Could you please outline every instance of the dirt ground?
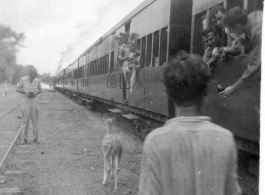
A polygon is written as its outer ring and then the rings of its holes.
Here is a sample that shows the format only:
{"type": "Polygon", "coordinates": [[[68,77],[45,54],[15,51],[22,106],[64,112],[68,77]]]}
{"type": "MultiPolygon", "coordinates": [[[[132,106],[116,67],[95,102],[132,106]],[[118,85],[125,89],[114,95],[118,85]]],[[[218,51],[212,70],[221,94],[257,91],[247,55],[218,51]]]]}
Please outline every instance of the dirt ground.
{"type": "Polygon", "coordinates": [[[40,100],[39,138],[42,143],[39,146],[32,143],[32,132],[30,127],[29,145],[24,146],[20,146],[15,149],[9,160],[10,163],[6,166],[5,170],[22,170],[25,174],[15,175],[10,175],[4,187],[20,187],[25,195],[45,195],[49,194],[56,195],[73,195],[118,194],[122,195],[127,194],[137,194],[137,189],[140,164],[141,142],[136,136],[127,130],[118,129],[123,137],[124,151],[121,162],[118,183],[118,190],[114,194],[114,179],[109,179],[106,186],[102,186],[103,174],[103,158],[101,144],[106,131],[106,124],[102,123],[102,119],[92,112],[85,110],[81,107],[73,107],[57,92],[44,92],[40,100]]]}
{"type": "MultiPolygon", "coordinates": [[[[22,189],[24,195],[98,195],[105,194],[109,195],[114,194],[123,195],[128,194],[137,194],[139,178],[142,141],[133,133],[120,127],[116,127],[123,138],[124,150],[121,162],[118,183],[118,191],[114,193],[114,179],[109,179],[106,186],[102,186],[103,174],[103,157],[101,145],[107,128],[106,124],[102,123],[103,119],[97,114],[83,108],[83,106],[75,105],[74,107],[70,104],[68,99],[57,92],[50,92],[44,91],[40,99],[39,139],[42,143],[38,145],[32,143],[32,130],[30,126],[29,144],[24,146],[19,145],[13,151],[4,170],[18,170],[23,171],[23,174],[6,176],[7,180],[3,187],[18,187],[22,189]]],[[[258,189],[257,187],[258,179],[249,175],[249,174],[242,171],[239,174],[240,184],[243,189],[243,195],[252,195],[257,194],[258,189]]]]}

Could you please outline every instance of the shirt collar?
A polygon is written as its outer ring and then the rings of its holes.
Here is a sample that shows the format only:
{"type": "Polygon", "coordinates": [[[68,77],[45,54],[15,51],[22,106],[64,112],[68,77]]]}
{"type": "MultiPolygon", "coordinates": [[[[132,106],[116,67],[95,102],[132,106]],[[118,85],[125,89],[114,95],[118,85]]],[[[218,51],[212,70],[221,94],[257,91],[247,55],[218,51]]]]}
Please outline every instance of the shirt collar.
{"type": "Polygon", "coordinates": [[[198,116],[196,117],[176,117],[171,119],[166,122],[167,126],[168,124],[177,123],[199,123],[209,121],[210,123],[211,119],[211,118],[207,116],[198,116]]]}

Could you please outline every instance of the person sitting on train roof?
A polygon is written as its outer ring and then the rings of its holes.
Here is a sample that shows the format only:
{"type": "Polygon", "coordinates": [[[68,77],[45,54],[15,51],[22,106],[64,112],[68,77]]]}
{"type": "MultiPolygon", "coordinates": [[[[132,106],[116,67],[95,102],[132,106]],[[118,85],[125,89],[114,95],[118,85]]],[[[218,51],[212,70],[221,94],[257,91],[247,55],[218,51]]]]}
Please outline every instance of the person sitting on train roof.
{"type": "Polygon", "coordinates": [[[215,25],[220,28],[224,29],[225,32],[227,36],[227,43],[226,47],[223,48],[222,59],[226,59],[227,55],[229,54],[233,54],[235,55],[240,53],[241,48],[239,47],[237,48],[233,47],[233,40],[238,39],[236,38],[242,37],[245,35],[243,34],[240,35],[236,33],[231,33],[228,28],[224,26],[223,21],[223,20],[226,10],[223,6],[217,5],[210,10],[210,14],[209,15],[215,25]]]}
{"type": "MultiPolygon", "coordinates": [[[[239,7],[235,7],[226,12],[224,19],[224,25],[226,25],[230,31],[230,32],[240,34],[245,33],[247,37],[252,45],[252,50],[249,55],[249,59],[248,66],[243,74],[236,83],[226,88],[224,91],[220,92],[221,97],[225,98],[232,95],[236,92],[243,87],[250,87],[260,78],[261,74],[261,57],[262,27],[263,11],[256,11],[249,14],[249,15],[243,10],[239,7]]],[[[236,39],[236,43],[242,44],[243,39],[236,39]]]]}
{"type": "Polygon", "coordinates": [[[237,171],[237,153],[236,144],[232,134],[230,131],[210,122],[210,118],[206,116],[202,116],[200,112],[203,98],[206,94],[208,82],[210,81],[212,75],[200,56],[193,54],[189,54],[182,52],[177,58],[169,63],[165,68],[163,75],[163,81],[165,85],[168,96],[173,100],[176,114],[176,117],[167,121],[164,126],[151,131],[147,136],[144,143],[142,156],[139,187],[139,195],[164,195],[185,194],[189,195],[202,194],[213,195],[217,194],[222,195],[236,195],[241,194],[241,189],[238,182],[237,171]]]}
{"type": "Polygon", "coordinates": [[[202,33],[202,35],[207,47],[204,54],[203,59],[203,61],[207,64],[209,69],[214,72],[214,68],[217,61],[220,57],[222,53],[223,45],[222,41],[216,31],[212,29],[205,29],[202,33]]]}

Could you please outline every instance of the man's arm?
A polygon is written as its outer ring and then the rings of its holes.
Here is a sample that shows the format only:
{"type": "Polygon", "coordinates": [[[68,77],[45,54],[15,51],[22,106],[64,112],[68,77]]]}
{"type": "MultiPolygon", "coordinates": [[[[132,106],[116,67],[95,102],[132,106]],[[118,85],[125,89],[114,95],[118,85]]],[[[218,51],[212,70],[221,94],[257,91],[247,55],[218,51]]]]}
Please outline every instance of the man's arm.
{"type": "Polygon", "coordinates": [[[139,195],[162,195],[162,186],[159,177],[162,175],[159,173],[160,169],[158,163],[159,158],[158,160],[156,153],[155,153],[153,148],[149,142],[147,139],[147,141],[144,145],[142,157],[141,168],[140,178],[139,187],[139,195]]]}
{"type": "Polygon", "coordinates": [[[243,74],[235,84],[226,88],[225,90],[220,93],[221,97],[223,97],[224,98],[234,94],[236,92],[243,87],[250,87],[255,83],[254,81],[260,76],[261,68],[261,44],[262,40],[261,37],[261,33],[258,33],[253,39],[253,49],[250,55],[249,63],[247,67],[247,68],[243,74]]]}

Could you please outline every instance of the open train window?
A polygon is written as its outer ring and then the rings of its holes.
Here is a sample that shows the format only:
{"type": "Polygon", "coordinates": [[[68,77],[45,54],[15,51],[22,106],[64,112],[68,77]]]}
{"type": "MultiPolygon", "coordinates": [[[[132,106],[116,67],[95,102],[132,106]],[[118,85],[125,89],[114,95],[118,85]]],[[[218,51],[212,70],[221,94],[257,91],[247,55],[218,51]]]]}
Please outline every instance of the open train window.
{"type": "Polygon", "coordinates": [[[227,3],[226,10],[228,10],[236,6],[238,6],[242,8],[244,7],[244,1],[242,0],[227,0],[227,3]]]}
{"type": "Polygon", "coordinates": [[[126,23],[125,26],[125,32],[127,32],[130,36],[130,27],[131,21],[130,21],[126,23]]]}
{"type": "Polygon", "coordinates": [[[149,34],[147,37],[147,44],[146,59],[146,67],[152,66],[151,65],[151,59],[152,45],[152,34],[149,34]]]}
{"type": "Polygon", "coordinates": [[[195,27],[194,44],[194,52],[202,56],[204,53],[205,48],[205,44],[202,38],[202,31],[206,29],[207,27],[207,22],[206,11],[205,11],[201,13],[197,15],[196,14],[195,21],[195,27]]]}
{"type": "Polygon", "coordinates": [[[141,51],[141,59],[140,57],[141,64],[140,62],[141,66],[141,67],[145,67],[146,57],[145,53],[146,55],[146,36],[142,38],[141,51]]]}
{"type": "Polygon", "coordinates": [[[90,65],[88,62],[87,67],[86,77],[90,76],[89,75],[89,71],[90,65]]]}
{"type": "Polygon", "coordinates": [[[153,45],[153,54],[152,59],[153,57],[152,62],[153,62],[152,66],[158,66],[159,64],[159,31],[155,31],[157,32],[154,32],[153,45]]]}
{"type": "Polygon", "coordinates": [[[109,54],[107,54],[106,57],[106,74],[108,74],[109,60],[109,54]]]}
{"type": "Polygon", "coordinates": [[[111,52],[110,66],[110,72],[111,74],[114,70],[114,51],[111,52]]]}
{"type": "Polygon", "coordinates": [[[263,0],[248,0],[247,9],[248,13],[250,13],[256,10],[263,10],[263,0]]]}
{"type": "Polygon", "coordinates": [[[166,27],[162,29],[161,30],[160,46],[160,65],[164,65],[166,63],[167,45],[167,27],[166,27]]]}
{"type": "Polygon", "coordinates": [[[99,72],[98,70],[98,75],[101,75],[102,73],[102,69],[103,65],[102,61],[103,62],[102,58],[103,60],[102,56],[99,60],[98,68],[99,72]]]}

